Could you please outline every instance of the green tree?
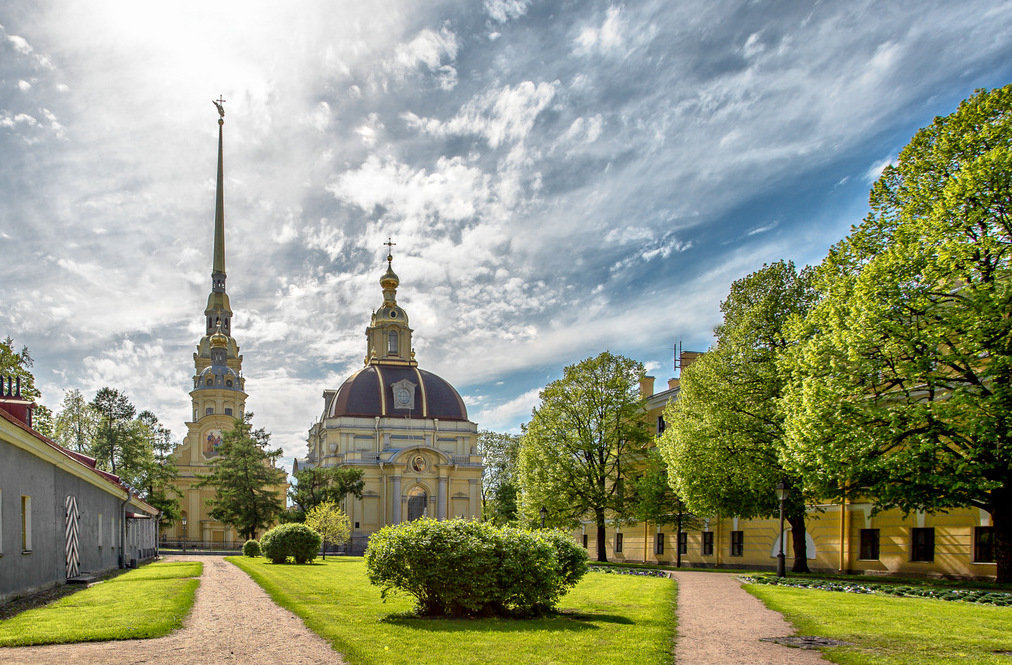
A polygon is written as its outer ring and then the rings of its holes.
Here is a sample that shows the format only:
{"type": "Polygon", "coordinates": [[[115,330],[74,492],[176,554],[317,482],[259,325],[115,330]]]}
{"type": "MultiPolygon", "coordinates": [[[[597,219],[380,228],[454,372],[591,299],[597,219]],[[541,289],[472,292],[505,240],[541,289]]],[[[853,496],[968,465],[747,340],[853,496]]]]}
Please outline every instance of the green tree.
{"type": "Polygon", "coordinates": [[[509,524],[516,521],[518,508],[518,489],[517,468],[521,436],[514,434],[500,433],[484,430],[478,432],[478,449],[484,460],[481,493],[483,519],[499,525],[509,524]]]}
{"type": "Polygon", "coordinates": [[[130,426],[136,410],[126,395],[114,388],[104,387],[97,391],[91,405],[99,415],[99,425],[90,451],[102,468],[117,475],[117,468],[123,465],[124,460],[133,460],[136,452],[134,448],[142,439],[139,432],[130,426]]]}
{"type": "Polygon", "coordinates": [[[98,429],[99,415],[87,401],[79,390],[73,389],[66,393],[55,421],[55,440],[64,447],[82,453],[87,453],[91,448],[98,429]]]}
{"type": "Polygon", "coordinates": [[[315,506],[306,513],[305,524],[320,534],[323,542],[323,557],[325,560],[327,544],[341,545],[349,539],[351,531],[348,517],[335,501],[326,501],[315,506]]]}
{"type": "Polygon", "coordinates": [[[48,407],[40,403],[36,403],[32,417],[32,426],[35,431],[53,440],[56,436],[55,419],[52,410],[48,407]]]}
{"type": "Polygon", "coordinates": [[[1012,86],[977,93],[951,113],[919,131],[875,184],[870,195],[870,214],[823,260],[816,277],[821,301],[792,332],[800,343],[784,360],[791,381],[785,395],[790,463],[824,495],[858,494],[876,501],[877,507],[934,512],[958,506],[975,506],[990,513],[994,528],[998,582],[1012,581],[1012,237],[1012,86]]]}
{"type": "Polygon", "coordinates": [[[235,528],[245,540],[256,538],[257,531],[273,523],[283,510],[283,495],[277,491],[277,487],[284,484],[284,472],[273,465],[282,453],[281,449],[269,449],[270,434],[262,428],[254,430],[252,426],[252,412],[247,412],[242,420],[236,419],[233,428],[223,433],[219,453],[212,462],[212,471],[197,485],[214,487],[217,496],[209,501],[211,517],[235,528]]]}
{"type": "Polygon", "coordinates": [[[364,487],[363,468],[348,467],[310,467],[301,469],[294,474],[297,483],[289,489],[288,497],[294,502],[288,517],[293,521],[302,522],[313,508],[326,502],[339,503],[349,494],[361,500],[364,487]]]}
{"type": "Polygon", "coordinates": [[[688,510],[684,502],[673,490],[668,475],[667,466],[659,449],[651,446],[639,468],[639,472],[631,481],[630,513],[633,518],[660,526],[669,525],[674,526],[676,531],[676,568],[681,566],[681,550],[677,545],[684,531],[698,528],[701,524],[699,519],[688,510]]]}
{"type": "Polygon", "coordinates": [[[36,389],[34,376],[30,369],[35,364],[26,345],[20,351],[16,350],[12,337],[8,336],[0,342],[0,377],[8,378],[21,379],[21,394],[23,398],[32,401],[36,401],[41,397],[41,393],[36,389]]]}
{"type": "Polygon", "coordinates": [[[161,511],[160,524],[165,527],[170,526],[181,517],[180,506],[180,494],[173,482],[179,475],[172,454],[174,444],[170,430],[162,425],[151,411],[145,410],[138,414],[136,421],[142,425],[147,447],[152,451],[142,480],[143,494],[146,501],[161,511]]]}
{"type": "Polygon", "coordinates": [[[778,484],[784,482],[788,492],[784,515],[790,524],[795,555],[792,569],[797,572],[808,572],[805,531],[806,496],[800,473],[786,469],[781,460],[785,447],[784,417],[778,407],[787,380],[776,364],[789,344],[784,329],[790,317],[806,313],[814,298],[809,269],[798,273],[792,263],[779,261],[733,283],[728,298],[722,303],[723,323],[715,328],[716,344],[682,373],[679,396],[665,408],[665,421],[670,424],[658,442],[669,468],[671,483],[693,513],[701,515],[736,515],[743,518],[769,517],[779,513],[778,484]]]}
{"type": "Polygon", "coordinates": [[[606,561],[605,538],[606,520],[624,517],[627,509],[624,486],[628,472],[634,467],[636,455],[650,438],[642,416],[643,405],[638,393],[643,367],[639,362],[607,352],[565,368],[562,378],[549,384],[539,395],[540,401],[522,435],[519,457],[520,514],[528,524],[540,524],[540,509],[547,509],[546,525],[572,527],[581,519],[592,519],[596,525],[598,560],[606,561]]]}

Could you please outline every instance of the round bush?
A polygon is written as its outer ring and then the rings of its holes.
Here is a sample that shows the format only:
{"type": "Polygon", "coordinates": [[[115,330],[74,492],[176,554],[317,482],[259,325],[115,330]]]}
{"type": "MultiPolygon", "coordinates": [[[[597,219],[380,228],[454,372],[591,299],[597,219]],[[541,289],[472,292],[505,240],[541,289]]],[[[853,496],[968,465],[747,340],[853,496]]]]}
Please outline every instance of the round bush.
{"type": "Polygon", "coordinates": [[[424,615],[461,616],[537,616],[551,611],[563,594],[579,581],[587,569],[587,553],[562,531],[530,531],[461,520],[440,521],[422,519],[385,527],[371,536],[365,555],[369,580],[381,588],[382,597],[394,590],[416,597],[418,612],[424,615]]]}
{"type": "Polygon", "coordinates": [[[259,557],[261,552],[259,543],[256,539],[251,539],[246,541],[243,547],[243,554],[248,557],[259,557]]]}
{"type": "Polygon", "coordinates": [[[313,561],[318,553],[322,540],[317,532],[301,523],[286,523],[275,527],[267,532],[261,539],[260,545],[263,555],[275,564],[286,563],[290,556],[297,564],[303,564],[313,561]]]}

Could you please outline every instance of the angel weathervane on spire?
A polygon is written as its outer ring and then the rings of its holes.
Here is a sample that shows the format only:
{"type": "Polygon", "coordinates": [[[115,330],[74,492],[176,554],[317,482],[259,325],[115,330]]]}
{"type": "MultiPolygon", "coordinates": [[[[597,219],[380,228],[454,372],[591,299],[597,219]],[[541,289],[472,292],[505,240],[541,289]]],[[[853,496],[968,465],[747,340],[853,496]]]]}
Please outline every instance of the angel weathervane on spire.
{"type": "Polygon", "coordinates": [[[221,119],[223,119],[225,114],[222,104],[226,102],[220,94],[218,100],[212,100],[212,102],[216,107],[219,113],[221,119]]]}

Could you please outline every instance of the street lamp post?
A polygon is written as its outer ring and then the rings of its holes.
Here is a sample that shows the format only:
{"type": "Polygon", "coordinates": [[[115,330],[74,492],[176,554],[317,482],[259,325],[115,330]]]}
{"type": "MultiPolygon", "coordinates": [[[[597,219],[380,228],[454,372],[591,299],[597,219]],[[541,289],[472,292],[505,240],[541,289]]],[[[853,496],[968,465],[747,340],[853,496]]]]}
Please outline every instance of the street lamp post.
{"type": "Polygon", "coordinates": [[[187,518],[182,516],[181,520],[183,540],[182,545],[182,553],[185,554],[186,547],[187,529],[187,518]]]}
{"type": "Polygon", "coordinates": [[[541,528],[544,529],[545,527],[545,523],[547,514],[547,510],[543,505],[540,509],[541,524],[541,528]]]}
{"type": "Polygon", "coordinates": [[[785,503],[788,493],[785,483],[782,481],[778,483],[776,490],[780,505],[779,509],[780,511],[779,548],[779,552],[777,556],[777,576],[781,578],[786,577],[784,545],[784,509],[785,503]]]}

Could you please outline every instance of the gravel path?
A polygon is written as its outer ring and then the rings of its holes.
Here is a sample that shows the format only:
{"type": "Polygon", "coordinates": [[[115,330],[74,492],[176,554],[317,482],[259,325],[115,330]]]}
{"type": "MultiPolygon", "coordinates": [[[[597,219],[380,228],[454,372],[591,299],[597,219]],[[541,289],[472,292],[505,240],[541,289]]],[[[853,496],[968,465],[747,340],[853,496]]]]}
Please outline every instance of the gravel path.
{"type": "Polygon", "coordinates": [[[274,603],[266,593],[241,570],[217,556],[165,557],[169,560],[199,560],[205,563],[193,610],[181,629],[164,638],[12,648],[0,648],[0,663],[34,665],[91,665],[150,664],[229,665],[281,663],[288,665],[344,665],[342,658],[322,639],[307,629],[299,618],[274,603]]]}
{"type": "Polygon", "coordinates": [[[756,598],[742,589],[739,581],[732,574],[703,572],[673,572],[678,584],[677,614],[678,636],[675,651],[677,665],[707,665],[719,663],[723,665],[813,665],[826,663],[818,651],[793,648],[766,642],[759,642],[760,638],[790,636],[796,631],[779,613],[768,609],[756,598]]]}

